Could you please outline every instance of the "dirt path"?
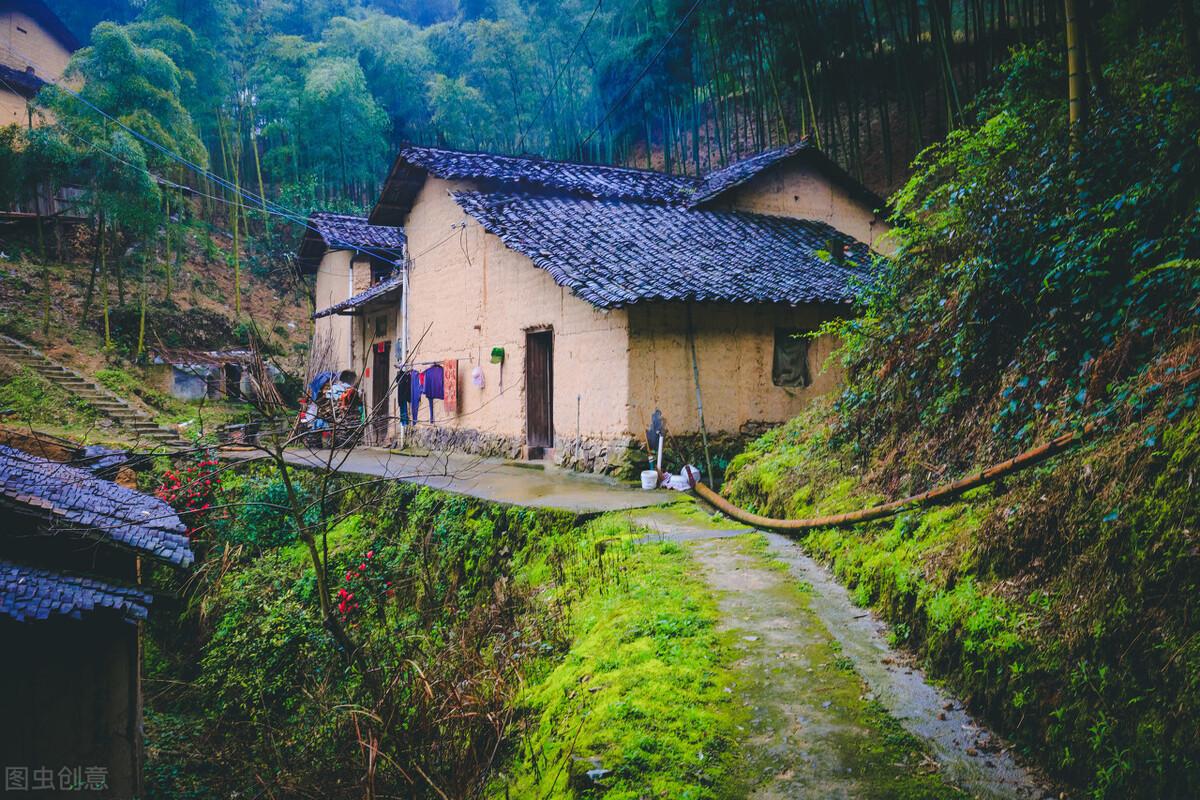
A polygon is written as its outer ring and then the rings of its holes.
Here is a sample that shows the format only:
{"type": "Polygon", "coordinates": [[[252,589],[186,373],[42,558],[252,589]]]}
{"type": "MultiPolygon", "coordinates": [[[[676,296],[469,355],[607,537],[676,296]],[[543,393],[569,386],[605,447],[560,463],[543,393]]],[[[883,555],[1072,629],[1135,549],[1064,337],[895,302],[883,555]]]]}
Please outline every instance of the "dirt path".
{"type": "Polygon", "coordinates": [[[956,701],[926,682],[922,673],[886,644],[886,628],[864,610],[853,605],[844,589],[792,542],[671,508],[632,512],[633,521],[657,531],[652,536],[687,543],[710,585],[718,592],[725,626],[736,646],[741,685],[729,688],[749,707],[751,722],[744,745],[758,800],[802,798],[1040,798],[1051,796],[1044,781],[1018,765],[997,739],[976,724],[956,701]]]}

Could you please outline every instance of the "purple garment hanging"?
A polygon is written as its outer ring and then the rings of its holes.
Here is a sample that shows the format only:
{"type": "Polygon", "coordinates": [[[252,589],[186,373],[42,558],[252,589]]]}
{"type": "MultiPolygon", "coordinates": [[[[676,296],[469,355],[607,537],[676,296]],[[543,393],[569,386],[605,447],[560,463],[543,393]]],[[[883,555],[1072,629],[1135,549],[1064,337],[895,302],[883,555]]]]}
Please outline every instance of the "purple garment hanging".
{"type": "Polygon", "coordinates": [[[424,394],[431,399],[444,399],[444,368],[440,365],[435,365],[430,367],[423,373],[424,377],[424,394]]]}

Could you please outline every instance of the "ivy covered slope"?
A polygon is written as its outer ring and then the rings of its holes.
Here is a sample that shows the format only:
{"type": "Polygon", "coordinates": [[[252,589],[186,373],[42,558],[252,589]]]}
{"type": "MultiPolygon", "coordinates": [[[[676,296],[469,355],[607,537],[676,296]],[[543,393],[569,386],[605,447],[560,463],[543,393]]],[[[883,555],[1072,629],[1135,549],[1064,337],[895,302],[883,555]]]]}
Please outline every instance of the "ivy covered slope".
{"type": "MultiPolygon", "coordinates": [[[[573,797],[592,793],[591,757],[597,757],[611,797],[638,797],[649,784],[659,797],[736,798],[736,724],[746,712],[725,693],[731,653],[715,627],[717,607],[688,569],[688,555],[676,544],[638,544],[628,521],[614,515],[586,522],[572,514],[497,505],[405,485],[330,479],[327,546],[336,616],[359,647],[352,660],[321,619],[316,572],[287,508],[287,490],[278,473],[265,468],[223,469],[207,462],[145,479],[145,488],[186,509],[202,564],[185,586],[158,572],[152,579],[185,597],[176,619],[163,607],[146,629],[147,798],[203,800],[241,796],[363,798],[365,782],[381,797],[573,797]]],[[[324,526],[318,510],[323,475],[291,472],[309,526],[324,526]]]]}
{"type": "Polygon", "coordinates": [[[975,122],[924,153],[910,182],[894,199],[899,255],[882,269],[859,318],[840,326],[849,381],[841,397],[763,438],[730,467],[727,492],[736,502],[762,512],[793,517],[850,509],[928,488],[1092,422],[1100,427],[1086,447],[946,505],[851,529],[813,531],[804,541],[854,589],[860,602],[881,608],[902,638],[989,718],[1050,769],[1100,797],[1180,797],[1200,794],[1200,515],[1195,482],[1200,461],[1199,369],[1200,365],[1200,155],[1200,86],[1183,44],[1167,29],[1132,42],[1111,41],[1104,84],[1091,97],[1091,116],[1070,146],[1060,54],[1031,48],[1014,53],[999,87],[977,105],[975,122]]]}

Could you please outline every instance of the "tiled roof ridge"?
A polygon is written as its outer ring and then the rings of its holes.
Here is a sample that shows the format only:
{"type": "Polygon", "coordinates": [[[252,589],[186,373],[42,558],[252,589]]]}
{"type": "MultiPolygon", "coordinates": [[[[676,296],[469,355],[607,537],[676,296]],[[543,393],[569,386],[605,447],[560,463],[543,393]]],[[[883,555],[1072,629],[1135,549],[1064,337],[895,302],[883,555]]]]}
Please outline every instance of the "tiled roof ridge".
{"type": "Polygon", "coordinates": [[[703,179],[693,176],[666,172],[649,168],[552,158],[538,154],[522,154],[518,155],[477,150],[461,150],[419,145],[404,145],[400,150],[429,151],[452,155],[478,156],[509,159],[528,162],[610,170],[675,179],[685,182],[698,182],[703,179]]]}

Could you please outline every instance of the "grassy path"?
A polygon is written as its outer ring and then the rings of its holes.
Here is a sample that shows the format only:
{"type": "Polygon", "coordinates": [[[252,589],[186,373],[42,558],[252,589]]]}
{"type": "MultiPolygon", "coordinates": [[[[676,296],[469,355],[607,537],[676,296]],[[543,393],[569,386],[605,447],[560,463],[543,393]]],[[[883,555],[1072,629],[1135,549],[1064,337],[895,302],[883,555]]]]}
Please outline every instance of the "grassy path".
{"type": "Polygon", "coordinates": [[[881,707],[840,646],[808,607],[809,589],[792,580],[785,566],[764,556],[761,537],[746,536],[697,541],[691,549],[709,584],[720,593],[721,627],[736,634],[737,661],[732,665],[738,680],[730,691],[751,713],[743,748],[754,799],[775,800],[801,798],[950,798],[966,796],[944,783],[924,744],[907,732],[881,707]]]}

